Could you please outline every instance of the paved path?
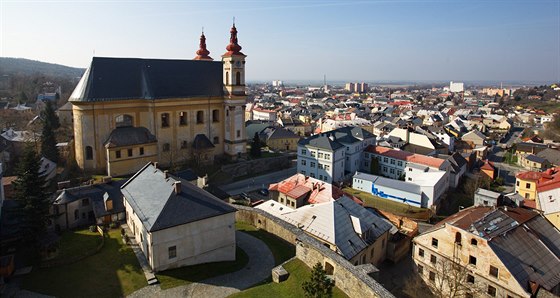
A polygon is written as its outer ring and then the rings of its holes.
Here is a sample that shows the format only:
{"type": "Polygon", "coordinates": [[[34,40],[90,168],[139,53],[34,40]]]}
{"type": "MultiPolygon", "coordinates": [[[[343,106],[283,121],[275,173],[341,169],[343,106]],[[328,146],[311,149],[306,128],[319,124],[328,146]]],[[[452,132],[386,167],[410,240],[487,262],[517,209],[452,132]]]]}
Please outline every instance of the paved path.
{"type": "Polygon", "coordinates": [[[295,168],[291,168],[255,177],[239,181],[226,185],[220,186],[221,189],[231,195],[237,195],[243,192],[248,192],[263,188],[268,188],[269,184],[278,182],[292,176],[297,173],[297,168],[293,167],[295,168]]]}
{"type": "Polygon", "coordinates": [[[144,273],[148,284],[153,284],[158,282],[145,256],[141,250],[132,232],[126,224],[120,225],[125,231],[129,238],[130,245],[133,250],[144,273]]]}
{"type": "Polygon", "coordinates": [[[246,252],[249,258],[249,262],[244,268],[239,271],[208,279],[198,283],[194,283],[165,290],[161,290],[160,285],[147,286],[129,295],[130,298],[151,297],[211,297],[215,298],[226,297],[258,283],[270,276],[272,268],[274,267],[274,258],[268,247],[265,243],[258,239],[245,233],[236,231],[237,245],[246,252]]]}

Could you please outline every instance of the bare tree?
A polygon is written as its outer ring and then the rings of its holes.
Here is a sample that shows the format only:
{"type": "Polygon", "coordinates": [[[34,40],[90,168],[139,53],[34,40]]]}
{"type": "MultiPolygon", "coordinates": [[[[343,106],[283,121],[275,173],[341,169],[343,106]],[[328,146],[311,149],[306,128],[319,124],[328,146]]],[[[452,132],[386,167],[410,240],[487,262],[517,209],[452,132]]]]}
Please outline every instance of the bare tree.
{"type": "Polygon", "coordinates": [[[426,284],[436,298],[450,298],[469,297],[476,296],[477,293],[482,293],[482,284],[474,281],[474,275],[468,265],[467,266],[460,264],[460,263],[440,256],[434,266],[425,269],[427,274],[424,276],[426,284]]]}

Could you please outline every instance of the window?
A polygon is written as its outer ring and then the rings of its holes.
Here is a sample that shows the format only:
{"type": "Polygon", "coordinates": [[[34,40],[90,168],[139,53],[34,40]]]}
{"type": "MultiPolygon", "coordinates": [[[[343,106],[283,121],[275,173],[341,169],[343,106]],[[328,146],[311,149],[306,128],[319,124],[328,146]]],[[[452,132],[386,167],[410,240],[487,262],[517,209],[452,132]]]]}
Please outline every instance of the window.
{"type": "Polygon", "coordinates": [[[319,180],[323,180],[323,176],[321,175],[319,175],[319,180]]]}
{"type": "Polygon", "coordinates": [[[169,127],[169,114],[167,113],[162,113],[161,116],[161,126],[164,128],[169,127]]]}
{"type": "Polygon", "coordinates": [[[219,144],[219,136],[218,138],[217,136],[213,138],[213,144],[219,144]]]}
{"type": "Polygon", "coordinates": [[[187,113],[185,112],[180,112],[179,115],[179,125],[187,125],[187,113]]]}
{"type": "Polygon", "coordinates": [[[429,280],[431,281],[435,281],[435,272],[431,271],[429,273],[429,280]]]}
{"type": "Polygon", "coordinates": [[[241,131],[239,130],[237,130],[236,133],[237,138],[240,138],[241,136],[241,131]]]}
{"type": "Polygon", "coordinates": [[[438,248],[438,239],[434,238],[433,237],[431,242],[433,243],[431,243],[433,247],[438,248]]]}
{"type": "Polygon", "coordinates": [[[530,198],[530,194],[529,193],[525,193],[525,197],[524,195],[525,199],[529,199],[530,198]]]}
{"type": "Polygon", "coordinates": [[[398,161],[398,163],[397,163],[399,167],[402,167],[402,161],[398,161]]]}
{"type": "Polygon", "coordinates": [[[315,178],[315,174],[314,173],[310,173],[310,177],[315,178]]]}
{"type": "Polygon", "coordinates": [[[117,160],[119,158],[121,158],[121,151],[120,150],[116,150],[115,152],[117,160]]]}
{"type": "Polygon", "coordinates": [[[324,169],[327,171],[331,170],[330,169],[330,166],[328,165],[324,165],[324,169]]]}
{"type": "Polygon", "coordinates": [[[197,111],[196,118],[196,123],[199,124],[203,124],[204,122],[204,112],[202,111],[197,111]]]}
{"type": "Polygon", "coordinates": [[[85,151],[86,149],[86,160],[93,160],[93,150],[91,146],[86,146],[85,151]]]}
{"type": "Polygon", "coordinates": [[[82,206],[89,206],[89,199],[82,199],[82,206]]]}
{"type": "Polygon", "coordinates": [[[472,240],[471,238],[471,245],[477,246],[477,240],[473,238],[472,240]]]}
{"type": "Polygon", "coordinates": [[[408,171],[412,171],[412,168],[408,168],[408,171]]]}
{"type": "Polygon", "coordinates": [[[139,155],[144,155],[144,149],[145,148],[141,147],[139,149],[139,155]]]}
{"type": "Polygon", "coordinates": [[[424,251],[421,247],[420,249],[419,247],[418,254],[420,257],[424,257],[424,251]]]}
{"type": "Polygon", "coordinates": [[[77,220],[79,219],[79,211],[76,209],[74,212],[74,219],[77,220]]]}
{"type": "Polygon", "coordinates": [[[238,72],[236,72],[236,85],[239,85],[237,86],[241,85],[241,74],[238,70],[238,72]]]}
{"type": "Polygon", "coordinates": [[[318,169],[323,169],[323,165],[319,163],[318,165],[318,169]]]}
{"type": "Polygon", "coordinates": [[[387,172],[387,167],[385,166],[383,166],[383,172],[387,172]]]}
{"type": "Polygon", "coordinates": [[[437,258],[436,256],[432,254],[430,258],[430,262],[433,264],[436,264],[437,262],[437,258]]]}
{"type": "Polygon", "coordinates": [[[301,159],[303,160],[301,160],[301,165],[306,165],[306,160],[301,159]]]}
{"type": "Polygon", "coordinates": [[[226,72],[226,81],[225,85],[229,85],[229,72],[226,72]]]}
{"type": "Polygon", "coordinates": [[[400,176],[402,175],[402,171],[398,170],[400,171],[397,171],[397,175],[400,176]]]}
{"type": "Polygon", "coordinates": [[[412,178],[410,177],[408,177],[408,181],[412,181],[412,178]]]}
{"type": "Polygon", "coordinates": [[[171,246],[173,247],[169,247],[168,250],[169,259],[176,258],[177,254],[176,256],[177,251],[176,250],[176,246],[171,246]]]}
{"type": "Polygon", "coordinates": [[[471,255],[470,257],[469,255],[469,264],[476,266],[477,259],[475,258],[477,257],[475,257],[471,255]]]}
{"type": "Polygon", "coordinates": [[[170,144],[168,143],[164,143],[162,147],[162,151],[165,152],[171,151],[170,150],[170,144]]]}
{"type": "Polygon", "coordinates": [[[458,232],[456,232],[455,239],[455,243],[459,245],[463,244],[462,243],[462,238],[460,233],[458,232]]]}
{"type": "Polygon", "coordinates": [[[491,297],[495,297],[496,295],[496,288],[490,285],[488,285],[487,294],[491,296],[491,297]]]}
{"type": "Polygon", "coordinates": [[[520,181],[516,181],[516,186],[519,186],[520,185],[520,181]]]}
{"type": "Polygon", "coordinates": [[[494,277],[497,278],[498,278],[498,268],[491,265],[490,264],[489,274],[494,277]]]}
{"type": "Polygon", "coordinates": [[[311,162],[310,165],[310,167],[314,168],[316,164],[314,163],[316,162],[311,162]]]}
{"type": "Polygon", "coordinates": [[[393,159],[391,159],[390,162],[390,164],[394,165],[395,164],[395,160],[393,159]]]}
{"type": "Polygon", "coordinates": [[[310,153],[312,157],[316,157],[316,152],[314,151],[310,151],[310,153]]]}
{"type": "Polygon", "coordinates": [[[126,127],[133,126],[133,117],[129,115],[118,115],[115,119],[116,127],[126,127]]]}
{"type": "Polygon", "coordinates": [[[306,152],[308,152],[304,149],[302,149],[301,152],[302,155],[306,155],[306,152]]]}
{"type": "Polygon", "coordinates": [[[423,275],[423,266],[419,265],[418,266],[418,274],[423,275]]]}
{"type": "Polygon", "coordinates": [[[302,169],[301,174],[306,175],[306,171],[303,171],[302,169]]]}
{"type": "Polygon", "coordinates": [[[132,157],[133,155],[133,150],[134,149],[131,148],[127,149],[127,153],[128,157],[132,157]]]}
{"type": "Polygon", "coordinates": [[[219,122],[220,118],[219,120],[219,110],[216,109],[212,111],[212,121],[215,122],[219,122]]]}
{"type": "Polygon", "coordinates": [[[388,162],[388,158],[386,157],[384,157],[383,160],[383,162],[387,163],[388,162]]]}
{"type": "Polygon", "coordinates": [[[394,170],[392,167],[390,170],[391,175],[392,174],[394,174],[394,170]]]}
{"type": "Polygon", "coordinates": [[[322,159],[324,155],[322,152],[319,152],[318,154],[318,158],[321,158],[322,159]]]}
{"type": "Polygon", "coordinates": [[[529,189],[531,188],[530,185],[531,187],[530,183],[526,183],[526,188],[529,189]]]}
{"type": "Polygon", "coordinates": [[[473,284],[474,282],[474,276],[470,274],[467,274],[466,280],[468,284],[469,283],[473,284]]]}

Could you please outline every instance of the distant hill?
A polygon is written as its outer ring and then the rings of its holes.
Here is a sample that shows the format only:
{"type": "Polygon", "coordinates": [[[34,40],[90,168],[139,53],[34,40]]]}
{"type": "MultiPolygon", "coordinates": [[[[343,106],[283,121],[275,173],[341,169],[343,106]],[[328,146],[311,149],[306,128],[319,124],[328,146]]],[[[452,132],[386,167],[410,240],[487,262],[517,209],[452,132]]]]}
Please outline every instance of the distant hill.
{"type": "Polygon", "coordinates": [[[81,68],[75,68],[62,65],[43,62],[20,58],[16,58],[0,57],[0,75],[30,75],[39,74],[47,76],[73,78],[82,76],[85,70],[81,68]]]}

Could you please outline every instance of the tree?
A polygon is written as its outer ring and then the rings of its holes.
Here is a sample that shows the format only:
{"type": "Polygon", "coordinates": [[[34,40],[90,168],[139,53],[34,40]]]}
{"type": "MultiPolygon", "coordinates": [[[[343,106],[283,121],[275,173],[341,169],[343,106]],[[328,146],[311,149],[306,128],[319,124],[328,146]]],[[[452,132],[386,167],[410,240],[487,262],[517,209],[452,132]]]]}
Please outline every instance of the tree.
{"type": "Polygon", "coordinates": [[[253,139],[251,143],[250,151],[250,155],[253,157],[260,157],[261,155],[261,149],[262,145],[260,139],[260,138],[257,132],[256,131],[253,139]]]}
{"type": "Polygon", "coordinates": [[[59,154],[58,150],[56,146],[57,143],[55,134],[55,130],[60,127],[60,123],[58,117],[55,113],[52,103],[47,100],[45,109],[42,114],[43,120],[43,125],[41,137],[41,155],[54,162],[57,163],[59,159],[59,154]]]}
{"type": "Polygon", "coordinates": [[[50,125],[51,128],[55,130],[59,128],[60,126],[60,122],[58,117],[56,114],[55,109],[52,102],[50,101],[46,101],[46,105],[42,116],[46,125],[50,125]]]}
{"type": "Polygon", "coordinates": [[[306,297],[311,297],[315,298],[324,297],[332,297],[332,293],[334,285],[334,283],[331,279],[327,277],[326,273],[323,269],[322,265],[318,262],[312,269],[311,276],[309,280],[303,282],[302,287],[304,291],[306,297]]]}
{"type": "Polygon", "coordinates": [[[27,146],[16,170],[17,178],[14,182],[14,186],[15,198],[21,203],[20,216],[22,222],[21,226],[25,241],[38,247],[39,240],[45,231],[49,218],[49,208],[50,204],[48,200],[48,194],[46,188],[46,183],[45,179],[40,172],[40,159],[32,146],[27,146]]]}
{"type": "Polygon", "coordinates": [[[474,276],[469,265],[463,265],[459,263],[459,259],[457,262],[446,258],[440,257],[434,266],[423,270],[429,270],[429,272],[425,279],[427,285],[436,298],[450,298],[467,297],[469,293],[477,297],[476,293],[483,293],[482,289],[483,285],[480,283],[474,282],[474,276]]]}

